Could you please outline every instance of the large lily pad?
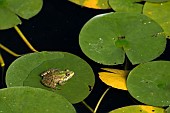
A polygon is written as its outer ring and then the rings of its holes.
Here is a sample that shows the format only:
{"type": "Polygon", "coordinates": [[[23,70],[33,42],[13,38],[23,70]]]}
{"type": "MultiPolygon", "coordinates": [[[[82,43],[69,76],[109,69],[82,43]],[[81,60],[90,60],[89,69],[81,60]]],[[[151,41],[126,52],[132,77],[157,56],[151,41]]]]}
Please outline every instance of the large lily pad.
{"type": "Polygon", "coordinates": [[[154,21],[146,16],[142,14],[130,13],[109,13],[105,14],[97,15],[86,23],[82,29],[79,36],[79,43],[82,50],[88,57],[97,62],[100,63],[108,65],[114,65],[121,64],[124,62],[125,56],[125,52],[129,60],[133,63],[131,64],[136,64],[146,62],[152,60],[156,58],[161,54],[162,54],[166,46],[166,39],[164,35],[162,33],[163,31],[161,27],[154,21]]]}
{"type": "Polygon", "coordinates": [[[170,105],[170,81],[170,62],[168,61],[153,61],[155,62],[150,62],[142,64],[141,64],[136,67],[130,72],[128,77],[127,80],[127,86],[128,90],[133,97],[142,102],[149,105],[158,106],[166,106],[170,105]]]}
{"type": "Polygon", "coordinates": [[[5,113],[76,113],[75,109],[74,108],[63,96],[56,94],[52,92],[37,88],[25,87],[12,87],[14,88],[9,88],[1,89],[0,92],[0,112],[5,113]]]}
{"type": "Polygon", "coordinates": [[[166,34],[167,38],[170,38],[170,26],[169,28],[170,24],[170,12],[169,14],[170,8],[170,2],[158,3],[154,3],[146,2],[144,6],[143,13],[157,22],[161,25],[164,30],[165,34],[166,34]]]}
{"type": "Polygon", "coordinates": [[[69,100],[70,102],[75,103],[79,102],[85,99],[91,91],[91,87],[95,86],[94,85],[94,75],[92,70],[88,64],[85,61],[78,57],[69,53],[61,52],[36,52],[38,53],[33,53],[25,55],[19,58],[12,63],[9,67],[7,71],[6,78],[6,82],[8,87],[19,86],[29,86],[41,88],[45,89],[61,94],[69,100]],[[49,88],[41,84],[40,80],[41,82],[42,77],[39,75],[45,71],[52,68],[56,68],[62,70],[68,69],[72,71],[74,71],[75,75],[62,86],[56,86],[59,88],[55,89],[49,88]]]}
{"type": "Polygon", "coordinates": [[[117,109],[110,112],[108,113],[165,113],[165,110],[162,108],[150,106],[144,105],[131,105],[133,106],[128,106],[120,108],[117,109]]]}
{"type": "Polygon", "coordinates": [[[28,19],[34,16],[41,10],[43,3],[43,1],[41,0],[0,0],[0,29],[7,29],[15,26],[16,25],[21,24],[21,21],[18,16],[19,16],[25,19],[28,19]]]}

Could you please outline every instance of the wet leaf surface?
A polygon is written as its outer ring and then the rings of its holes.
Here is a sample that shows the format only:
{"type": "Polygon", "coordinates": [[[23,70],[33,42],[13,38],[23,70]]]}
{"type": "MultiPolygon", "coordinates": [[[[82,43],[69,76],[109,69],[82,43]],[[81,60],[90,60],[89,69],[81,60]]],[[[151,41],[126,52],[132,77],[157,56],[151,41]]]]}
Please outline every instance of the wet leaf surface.
{"type": "Polygon", "coordinates": [[[109,4],[112,8],[114,10],[118,12],[128,12],[141,13],[142,12],[143,4],[140,4],[136,2],[141,2],[141,0],[127,0],[129,1],[125,0],[109,0],[109,4]]]}
{"type": "Polygon", "coordinates": [[[170,2],[158,3],[154,3],[146,2],[144,6],[143,13],[154,20],[159,23],[164,30],[165,34],[167,38],[170,38],[170,26],[169,28],[170,24],[170,15],[169,10],[170,12],[170,2]]]}
{"type": "Polygon", "coordinates": [[[0,89],[0,112],[5,113],[76,113],[76,112],[73,106],[63,97],[62,96],[49,91],[37,88],[25,87],[14,87],[10,88],[0,89]]]}
{"type": "Polygon", "coordinates": [[[150,62],[142,64],[139,65],[132,70],[129,74],[127,80],[127,86],[128,90],[132,96],[141,102],[149,105],[158,106],[166,106],[170,105],[170,89],[169,91],[170,85],[170,63],[169,61],[153,61],[155,62],[150,62]]]}
{"type": "Polygon", "coordinates": [[[0,29],[7,29],[15,26],[16,25],[21,24],[21,19],[20,21],[19,17],[26,19],[28,19],[34,16],[41,10],[43,3],[43,1],[41,0],[25,0],[27,1],[23,0],[1,0],[0,3],[0,29]]]}
{"type": "Polygon", "coordinates": [[[128,106],[120,108],[117,109],[110,112],[108,113],[165,113],[165,110],[162,108],[150,106],[144,105],[131,105],[133,106],[128,106]]]}
{"type": "Polygon", "coordinates": [[[79,43],[82,50],[88,57],[97,62],[102,64],[109,65],[114,65],[121,64],[124,62],[125,56],[125,52],[129,60],[133,63],[131,64],[136,64],[146,62],[152,60],[156,58],[161,54],[162,54],[166,46],[166,39],[164,35],[162,33],[163,31],[161,27],[154,21],[146,16],[142,14],[130,13],[107,13],[105,14],[101,14],[94,17],[87,22],[82,29],[79,35],[79,43]]]}

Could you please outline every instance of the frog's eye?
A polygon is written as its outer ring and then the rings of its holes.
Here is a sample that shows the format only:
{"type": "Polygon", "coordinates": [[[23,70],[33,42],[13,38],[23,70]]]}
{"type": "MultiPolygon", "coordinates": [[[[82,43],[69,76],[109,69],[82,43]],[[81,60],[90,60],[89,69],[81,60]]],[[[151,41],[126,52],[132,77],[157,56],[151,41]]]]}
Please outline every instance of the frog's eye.
{"type": "Polygon", "coordinates": [[[66,76],[69,76],[70,74],[71,73],[66,73],[66,76]]]}

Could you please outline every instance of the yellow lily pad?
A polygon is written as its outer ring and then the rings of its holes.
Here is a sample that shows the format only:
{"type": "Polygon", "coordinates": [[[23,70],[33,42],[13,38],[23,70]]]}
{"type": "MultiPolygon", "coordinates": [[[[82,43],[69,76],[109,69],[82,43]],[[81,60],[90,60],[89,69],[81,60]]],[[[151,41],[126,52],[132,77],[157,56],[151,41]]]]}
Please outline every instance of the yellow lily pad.
{"type": "Polygon", "coordinates": [[[109,9],[110,7],[108,3],[108,0],[69,0],[69,1],[82,6],[95,9],[109,9]]]}
{"type": "Polygon", "coordinates": [[[144,105],[131,105],[133,106],[128,106],[120,108],[117,109],[110,112],[108,113],[165,113],[165,110],[162,108],[150,106],[144,105]]]}
{"type": "Polygon", "coordinates": [[[100,72],[99,74],[99,78],[106,84],[114,88],[120,89],[123,90],[127,90],[126,83],[126,79],[128,72],[128,71],[116,69],[104,68],[101,69],[105,70],[109,72],[100,72]]]}

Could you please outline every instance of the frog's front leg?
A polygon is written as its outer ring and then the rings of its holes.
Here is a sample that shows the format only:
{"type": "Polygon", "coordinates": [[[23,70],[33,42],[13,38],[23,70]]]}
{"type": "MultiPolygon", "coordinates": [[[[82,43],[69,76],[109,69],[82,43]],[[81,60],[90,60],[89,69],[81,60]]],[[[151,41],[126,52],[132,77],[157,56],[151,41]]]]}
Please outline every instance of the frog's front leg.
{"type": "MultiPolygon", "coordinates": [[[[62,86],[63,85],[66,83],[61,80],[59,80],[58,83],[58,85],[62,86]]],[[[55,90],[58,89],[56,90],[61,90],[61,88],[57,87],[57,86],[56,84],[55,90]]]]}
{"type": "Polygon", "coordinates": [[[63,85],[66,83],[62,80],[60,80],[59,79],[58,84],[62,86],[63,85]]]}

